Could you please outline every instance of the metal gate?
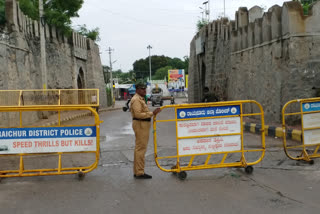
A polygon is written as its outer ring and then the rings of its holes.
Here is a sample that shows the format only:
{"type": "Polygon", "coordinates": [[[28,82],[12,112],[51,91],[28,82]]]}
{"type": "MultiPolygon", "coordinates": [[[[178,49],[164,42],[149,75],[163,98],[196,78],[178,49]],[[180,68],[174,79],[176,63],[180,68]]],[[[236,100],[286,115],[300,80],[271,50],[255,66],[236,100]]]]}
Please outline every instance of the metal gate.
{"type": "Polygon", "coordinates": [[[100,139],[100,121],[99,116],[93,108],[78,106],[73,107],[61,106],[43,106],[39,107],[36,106],[32,107],[0,107],[0,113],[19,114],[20,119],[15,126],[0,127],[0,158],[4,158],[0,163],[0,177],[17,177],[36,176],[55,175],[78,174],[81,179],[85,174],[97,168],[99,159],[100,139]],[[93,117],[89,124],[75,125],[71,124],[65,125],[61,124],[60,111],[66,111],[71,112],[76,110],[89,111],[93,117]],[[57,117],[58,124],[56,125],[25,125],[28,119],[30,114],[36,114],[44,111],[49,112],[58,112],[57,117]],[[71,157],[76,157],[79,162],[84,161],[81,159],[85,159],[90,155],[88,166],[83,163],[79,166],[72,166],[72,163],[66,163],[74,160],[71,157]],[[44,162],[48,161],[50,158],[51,162],[48,162],[49,167],[38,167],[44,166],[44,162]],[[62,162],[64,157],[67,162],[62,162]]]}
{"type": "Polygon", "coordinates": [[[283,142],[284,150],[286,154],[290,159],[297,160],[303,160],[312,164],[315,162],[312,159],[320,157],[319,149],[320,147],[320,98],[312,98],[308,99],[299,99],[290,101],[285,104],[282,110],[282,114],[283,138],[283,142]],[[288,131],[288,122],[301,125],[301,142],[294,141],[289,143],[286,138],[288,131]],[[296,155],[298,151],[299,155],[296,155]]]}
{"type": "Polygon", "coordinates": [[[162,107],[162,111],[158,116],[154,118],[153,126],[154,130],[154,144],[155,160],[158,167],[162,170],[166,172],[178,173],[179,179],[185,179],[187,175],[185,171],[227,167],[243,167],[247,173],[252,173],[253,169],[252,165],[259,163],[263,159],[265,152],[264,115],[263,108],[258,102],[249,100],[239,101],[193,104],[187,104],[166,106],[162,107]],[[176,137],[175,141],[172,145],[176,145],[176,154],[168,156],[160,156],[158,153],[158,133],[162,129],[158,127],[160,123],[167,123],[174,122],[176,137]],[[244,135],[243,121],[244,117],[249,117],[255,116],[260,118],[261,122],[261,145],[256,148],[245,148],[243,139],[244,135]],[[162,115],[166,115],[163,111],[170,108],[174,113],[174,118],[156,119],[162,115]],[[169,169],[162,166],[159,161],[164,159],[176,161],[169,169]],[[246,155],[257,152],[262,153],[253,161],[247,161],[246,155]],[[244,113],[244,104],[250,105],[255,112],[251,113],[244,113]],[[200,157],[205,158],[201,163],[197,163],[193,160],[200,157]],[[212,163],[211,159],[216,156],[220,156],[218,162],[212,163]],[[235,160],[230,157],[234,154],[239,154],[239,159],[235,160]],[[181,161],[184,158],[189,158],[185,165],[181,161]]]}

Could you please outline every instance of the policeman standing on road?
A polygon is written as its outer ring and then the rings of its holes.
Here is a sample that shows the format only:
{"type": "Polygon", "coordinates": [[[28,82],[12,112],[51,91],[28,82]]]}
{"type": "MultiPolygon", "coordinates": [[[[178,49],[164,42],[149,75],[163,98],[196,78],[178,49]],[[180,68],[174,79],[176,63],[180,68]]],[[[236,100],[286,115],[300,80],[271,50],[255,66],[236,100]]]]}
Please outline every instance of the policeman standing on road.
{"type": "Polygon", "coordinates": [[[147,148],[149,137],[149,132],[151,125],[151,118],[160,112],[160,108],[156,109],[152,112],[149,110],[144,98],[146,94],[146,85],[142,83],[138,83],[136,86],[136,93],[131,100],[130,109],[132,115],[133,121],[132,125],[135,135],[135,140],[134,163],[134,178],[139,179],[150,179],[153,177],[144,172],[145,162],[145,155],[147,148]]]}

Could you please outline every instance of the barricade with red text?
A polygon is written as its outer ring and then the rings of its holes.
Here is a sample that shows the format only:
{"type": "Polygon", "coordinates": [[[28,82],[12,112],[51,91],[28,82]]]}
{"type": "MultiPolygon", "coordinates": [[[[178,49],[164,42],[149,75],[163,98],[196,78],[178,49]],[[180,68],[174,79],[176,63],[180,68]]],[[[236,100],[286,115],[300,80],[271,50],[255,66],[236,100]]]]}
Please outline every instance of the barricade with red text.
{"type": "Polygon", "coordinates": [[[93,108],[80,106],[22,106],[18,107],[0,107],[0,114],[18,114],[20,119],[12,126],[4,127],[0,127],[0,177],[19,177],[34,176],[55,175],[78,174],[79,178],[83,178],[85,174],[93,170],[98,166],[99,156],[99,139],[100,121],[99,116],[93,108]],[[41,126],[28,124],[27,115],[34,113],[40,113],[44,111],[56,113],[58,124],[41,126]],[[62,124],[60,116],[61,112],[79,111],[78,110],[90,112],[90,117],[86,122],[87,124],[73,125],[73,122],[68,122],[68,125],[62,124]]]}
{"type": "Polygon", "coordinates": [[[285,104],[282,110],[283,143],[285,154],[291,159],[296,160],[303,160],[308,162],[313,165],[314,161],[313,158],[319,158],[320,156],[319,150],[320,146],[320,98],[312,98],[308,99],[299,99],[290,101],[285,104]],[[287,141],[286,137],[289,133],[288,124],[297,124],[301,125],[301,130],[294,130],[290,133],[293,137],[298,135],[299,141],[287,141]]]}
{"type": "Polygon", "coordinates": [[[264,119],[264,114],[262,106],[257,101],[244,100],[246,101],[236,101],[193,104],[172,105],[162,107],[162,112],[155,117],[153,122],[154,132],[154,140],[155,160],[158,167],[162,170],[166,172],[178,173],[178,177],[183,180],[187,175],[185,171],[216,168],[231,167],[243,167],[247,173],[252,173],[253,169],[252,165],[259,163],[264,158],[265,148],[264,119]],[[261,125],[260,130],[261,136],[258,144],[252,145],[246,145],[244,142],[244,129],[242,125],[244,117],[254,117],[261,120],[261,125]],[[175,139],[169,139],[170,133],[174,130],[175,134],[175,139]],[[168,147],[173,149],[161,149],[166,142],[168,147]],[[173,166],[170,168],[166,168],[162,165],[173,166]]]}

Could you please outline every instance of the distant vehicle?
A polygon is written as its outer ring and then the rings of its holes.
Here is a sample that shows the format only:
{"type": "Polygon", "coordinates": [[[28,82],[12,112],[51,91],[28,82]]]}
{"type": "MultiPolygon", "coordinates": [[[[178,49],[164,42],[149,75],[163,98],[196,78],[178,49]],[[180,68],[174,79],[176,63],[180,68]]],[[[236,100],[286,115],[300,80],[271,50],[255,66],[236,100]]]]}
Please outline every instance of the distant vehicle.
{"type": "Polygon", "coordinates": [[[152,103],[152,106],[158,105],[158,103],[161,107],[163,104],[163,99],[162,101],[163,93],[163,92],[161,88],[159,87],[155,88],[154,87],[151,91],[151,95],[150,99],[152,103]]]}
{"type": "Polygon", "coordinates": [[[122,109],[125,113],[129,108],[130,110],[129,104],[131,100],[131,99],[132,98],[128,99],[127,103],[125,105],[122,109]]]}
{"type": "Polygon", "coordinates": [[[129,105],[132,97],[135,95],[136,90],[135,85],[131,85],[133,86],[128,89],[129,94],[129,98],[127,102],[123,108],[122,108],[125,113],[130,107],[129,105]]]}
{"type": "Polygon", "coordinates": [[[0,145],[0,151],[8,151],[8,146],[4,145],[0,145]]]}

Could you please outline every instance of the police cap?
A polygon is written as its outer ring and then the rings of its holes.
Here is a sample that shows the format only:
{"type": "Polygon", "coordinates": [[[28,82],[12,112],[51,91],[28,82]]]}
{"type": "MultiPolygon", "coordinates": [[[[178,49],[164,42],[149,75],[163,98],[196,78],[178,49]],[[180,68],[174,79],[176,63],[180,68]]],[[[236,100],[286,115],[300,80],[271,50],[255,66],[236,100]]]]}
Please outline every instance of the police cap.
{"type": "Polygon", "coordinates": [[[136,89],[146,89],[147,88],[146,84],[142,82],[139,82],[135,85],[136,89]]]}

